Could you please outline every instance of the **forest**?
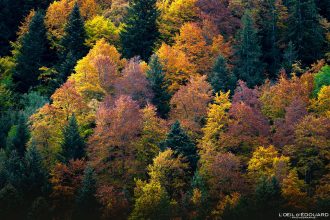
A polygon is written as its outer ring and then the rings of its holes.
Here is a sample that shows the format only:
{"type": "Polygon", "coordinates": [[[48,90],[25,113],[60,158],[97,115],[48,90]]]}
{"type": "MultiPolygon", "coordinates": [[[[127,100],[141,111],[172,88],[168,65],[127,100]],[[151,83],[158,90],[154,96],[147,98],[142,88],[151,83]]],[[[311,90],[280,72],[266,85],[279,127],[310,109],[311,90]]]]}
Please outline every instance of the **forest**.
{"type": "Polygon", "coordinates": [[[0,0],[0,220],[95,220],[99,219],[160,220],[259,220],[290,219],[288,214],[304,213],[317,219],[329,217],[330,199],[330,0],[0,0]]]}

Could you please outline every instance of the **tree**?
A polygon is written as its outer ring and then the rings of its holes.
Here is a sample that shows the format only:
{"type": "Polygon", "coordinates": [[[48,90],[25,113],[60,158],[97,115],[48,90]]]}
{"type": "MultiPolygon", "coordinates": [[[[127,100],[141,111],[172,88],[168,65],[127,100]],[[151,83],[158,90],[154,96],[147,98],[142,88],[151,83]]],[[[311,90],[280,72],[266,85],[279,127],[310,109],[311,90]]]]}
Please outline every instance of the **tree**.
{"type": "Polygon", "coordinates": [[[237,60],[234,72],[235,72],[236,78],[245,81],[249,87],[254,87],[254,86],[262,83],[264,78],[263,73],[263,64],[260,59],[261,57],[261,50],[257,34],[257,30],[254,26],[253,18],[250,11],[246,11],[242,19],[242,28],[239,32],[236,46],[235,53],[237,60]]]}
{"type": "Polygon", "coordinates": [[[71,73],[78,60],[84,56],[87,51],[85,45],[86,36],[86,32],[84,28],[84,22],[81,16],[78,4],[76,3],[73,8],[68,18],[64,31],[64,35],[60,42],[61,48],[61,53],[60,55],[62,62],[58,69],[61,78],[60,79],[63,83],[71,73]]]}
{"type": "Polygon", "coordinates": [[[125,23],[124,28],[120,33],[120,37],[122,49],[122,53],[124,57],[129,58],[136,56],[140,56],[142,60],[147,61],[151,55],[156,41],[159,37],[159,33],[157,24],[158,12],[156,6],[156,0],[131,0],[130,4],[126,18],[123,23],[125,23]]]}
{"type": "Polygon", "coordinates": [[[22,208],[23,200],[16,188],[9,184],[8,184],[0,190],[0,207],[1,207],[0,211],[0,215],[1,219],[19,219],[23,217],[22,208]]]}
{"type": "Polygon", "coordinates": [[[37,11],[31,22],[29,26],[29,30],[22,38],[21,46],[16,57],[16,65],[15,70],[13,74],[13,80],[16,85],[16,90],[21,93],[27,92],[30,88],[38,85],[38,78],[41,72],[40,72],[39,68],[47,64],[47,42],[46,29],[44,23],[44,16],[41,11],[37,11]]]}
{"type": "Polygon", "coordinates": [[[78,219],[91,219],[96,218],[97,214],[98,203],[96,197],[96,177],[94,171],[91,167],[87,167],[84,172],[84,175],[82,181],[80,190],[79,190],[77,195],[75,204],[76,206],[75,213],[75,217],[78,219]]]}
{"type": "Polygon", "coordinates": [[[44,197],[37,197],[33,202],[30,208],[28,215],[28,219],[42,220],[45,219],[50,216],[50,206],[47,201],[44,197]]]}
{"type": "Polygon", "coordinates": [[[321,115],[325,115],[326,117],[330,118],[330,86],[323,86],[319,92],[318,95],[317,99],[312,100],[312,106],[311,106],[314,111],[321,115]]]}
{"type": "Polygon", "coordinates": [[[28,201],[32,202],[35,197],[41,196],[46,192],[48,185],[48,174],[46,169],[45,169],[41,155],[38,151],[35,145],[32,142],[32,146],[28,148],[24,158],[24,182],[25,184],[24,189],[25,195],[28,200],[28,201]]]}
{"type": "Polygon", "coordinates": [[[163,149],[169,148],[173,150],[173,151],[176,156],[180,155],[184,157],[186,161],[190,164],[191,168],[194,172],[195,168],[196,170],[198,158],[197,150],[195,145],[190,138],[186,133],[181,127],[179,122],[177,120],[171,127],[166,139],[161,145],[162,145],[163,149]]]}
{"type": "Polygon", "coordinates": [[[314,0],[294,0],[288,2],[288,8],[289,14],[287,35],[288,41],[292,41],[296,48],[298,59],[304,64],[310,64],[321,58],[324,53],[323,49],[324,43],[324,31],[322,27],[319,22],[320,16],[314,0]]]}
{"type": "Polygon", "coordinates": [[[212,86],[214,92],[216,93],[220,91],[226,92],[229,90],[233,89],[233,88],[235,81],[234,77],[231,73],[229,69],[227,67],[227,62],[225,58],[221,55],[219,55],[214,64],[212,72],[208,75],[208,80],[212,86]]]}
{"type": "Polygon", "coordinates": [[[212,90],[210,85],[206,80],[206,75],[200,76],[192,77],[187,85],[181,86],[178,92],[174,94],[170,102],[171,106],[170,117],[175,120],[179,120],[182,125],[191,132],[195,134],[200,134],[202,122],[207,112],[207,104],[211,101],[212,97],[212,90]]]}
{"type": "Polygon", "coordinates": [[[136,183],[136,188],[134,189],[135,201],[134,208],[129,219],[133,220],[144,219],[156,219],[163,220],[170,219],[170,200],[166,191],[164,187],[157,181],[151,181],[148,183],[143,182],[139,179],[136,183]]]}
{"type": "Polygon", "coordinates": [[[7,148],[8,152],[11,152],[12,150],[16,150],[19,156],[22,157],[24,156],[26,149],[26,145],[28,141],[30,136],[27,124],[25,117],[21,114],[18,119],[17,125],[13,125],[8,133],[7,140],[7,148]]]}
{"type": "Polygon", "coordinates": [[[147,78],[148,80],[154,95],[152,99],[152,102],[155,106],[160,117],[165,118],[166,118],[168,113],[170,109],[169,103],[171,97],[168,90],[168,84],[165,78],[165,74],[163,72],[163,68],[161,64],[157,55],[153,55],[150,60],[149,65],[149,69],[147,72],[147,78]]]}
{"type": "Polygon", "coordinates": [[[316,96],[322,88],[324,86],[330,86],[330,67],[329,65],[325,65],[316,75],[315,73],[314,80],[314,88],[313,95],[316,96]]]}
{"type": "Polygon", "coordinates": [[[84,157],[85,153],[85,145],[84,141],[79,132],[79,127],[77,123],[77,121],[74,114],[68,119],[68,124],[64,127],[63,132],[63,140],[61,145],[62,149],[61,155],[63,156],[64,161],[68,161],[72,159],[80,159],[84,157]]]}
{"type": "Polygon", "coordinates": [[[292,66],[297,60],[298,59],[297,54],[295,47],[295,45],[290,41],[287,46],[283,52],[283,57],[282,66],[285,70],[287,73],[291,73],[292,69],[292,66]]]}

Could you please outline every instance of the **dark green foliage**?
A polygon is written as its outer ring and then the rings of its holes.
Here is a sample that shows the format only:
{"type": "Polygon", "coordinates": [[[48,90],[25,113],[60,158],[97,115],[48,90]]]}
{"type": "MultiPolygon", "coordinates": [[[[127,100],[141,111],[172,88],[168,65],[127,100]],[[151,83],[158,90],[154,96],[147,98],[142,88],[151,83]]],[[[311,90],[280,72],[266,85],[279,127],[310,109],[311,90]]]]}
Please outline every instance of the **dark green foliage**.
{"type": "Polygon", "coordinates": [[[24,162],[24,174],[25,172],[24,179],[25,187],[21,190],[24,190],[26,198],[28,199],[32,199],[33,197],[40,196],[42,195],[46,188],[48,183],[48,175],[47,171],[44,167],[43,165],[42,158],[35,145],[32,142],[32,145],[27,151],[25,155],[24,162]]]}
{"type": "Polygon", "coordinates": [[[150,69],[147,72],[147,78],[149,82],[154,95],[152,99],[152,104],[157,108],[157,112],[162,118],[166,118],[168,113],[170,109],[170,105],[169,104],[171,96],[168,92],[168,87],[167,82],[166,82],[164,73],[163,73],[161,64],[157,56],[158,55],[153,55],[150,60],[149,65],[150,69]]]}
{"type": "Polygon", "coordinates": [[[64,82],[66,79],[72,72],[77,61],[80,59],[86,54],[87,50],[86,46],[84,45],[86,37],[86,32],[84,28],[84,22],[80,12],[78,4],[76,3],[73,8],[68,18],[67,23],[65,27],[65,34],[60,43],[61,47],[61,52],[60,56],[61,60],[61,64],[58,69],[61,78],[59,82],[64,82]]]}
{"type": "Polygon", "coordinates": [[[288,41],[292,41],[296,48],[298,59],[305,65],[311,64],[322,57],[324,53],[323,49],[324,45],[324,31],[322,27],[319,22],[320,17],[314,0],[293,0],[289,2],[288,7],[289,11],[288,30],[287,35],[288,41]]]}
{"type": "Polygon", "coordinates": [[[20,157],[23,157],[26,150],[26,145],[29,139],[29,132],[27,124],[25,117],[21,114],[20,114],[16,125],[13,125],[8,133],[7,141],[7,145],[6,147],[8,152],[12,152],[10,151],[14,150],[17,152],[20,157]]]}
{"type": "Polygon", "coordinates": [[[227,63],[225,58],[221,55],[219,55],[215,62],[213,69],[213,70],[209,76],[208,75],[208,80],[212,86],[214,92],[218,92],[221,91],[225,92],[229,90],[234,90],[235,84],[235,77],[230,72],[228,68],[227,67],[227,63]]]}
{"type": "Polygon", "coordinates": [[[157,25],[157,18],[159,13],[156,7],[156,0],[131,0],[127,15],[124,21],[125,25],[123,30],[121,31],[120,36],[122,51],[123,56],[127,58],[131,58],[135,56],[140,56],[142,60],[147,61],[151,55],[156,42],[159,36],[159,33],[157,25]]]}
{"type": "Polygon", "coordinates": [[[35,15],[32,19],[29,26],[29,31],[23,37],[21,42],[21,46],[16,57],[16,62],[17,64],[13,76],[13,80],[16,85],[16,91],[23,93],[27,92],[30,88],[38,85],[38,78],[40,74],[39,68],[47,64],[48,56],[49,54],[47,50],[48,41],[46,35],[46,29],[44,23],[44,15],[42,11],[37,11],[35,15]]]}
{"type": "Polygon", "coordinates": [[[20,194],[12,185],[8,184],[5,187],[0,190],[0,219],[5,219],[3,220],[10,219],[20,219],[21,215],[22,208],[21,206],[23,202],[20,194]]]}
{"type": "Polygon", "coordinates": [[[282,203],[281,190],[279,183],[275,177],[274,177],[270,179],[265,178],[261,178],[256,188],[255,193],[255,203],[256,201],[255,207],[256,205],[258,219],[264,219],[268,215],[270,219],[274,219],[277,215],[282,203]]]}
{"type": "Polygon", "coordinates": [[[242,28],[239,32],[235,49],[235,54],[237,58],[235,69],[235,74],[237,78],[246,82],[249,87],[253,87],[262,83],[264,79],[263,72],[263,64],[261,61],[261,50],[257,34],[257,30],[254,26],[253,18],[250,12],[246,11],[242,18],[242,28]]]}
{"type": "Polygon", "coordinates": [[[91,167],[87,167],[84,172],[84,178],[83,176],[82,186],[78,193],[76,200],[76,206],[75,215],[76,219],[97,219],[97,210],[99,205],[95,196],[96,192],[96,179],[94,171],[91,167]]]}
{"type": "Polygon", "coordinates": [[[279,12],[275,6],[276,0],[266,0],[260,2],[261,5],[259,13],[259,29],[260,27],[259,35],[261,38],[261,45],[263,53],[262,61],[267,64],[266,68],[270,79],[276,79],[277,75],[280,65],[280,50],[278,46],[279,38],[280,31],[277,25],[279,21],[279,12]]]}
{"type": "Polygon", "coordinates": [[[292,70],[292,66],[297,60],[298,59],[294,44],[293,44],[291,40],[288,44],[288,45],[284,51],[283,58],[282,66],[286,71],[287,74],[290,74],[292,70]]]}
{"type": "Polygon", "coordinates": [[[47,201],[44,197],[39,197],[38,196],[32,204],[33,205],[29,208],[29,212],[27,218],[30,220],[42,220],[49,219],[50,213],[50,207],[47,201]]]}
{"type": "Polygon", "coordinates": [[[16,189],[20,190],[23,189],[23,185],[24,177],[23,179],[24,173],[24,166],[21,159],[15,150],[13,150],[13,151],[9,153],[8,159],[5,161],[3,166],[4,170],[4,174],[7,183],[13,185],[16,189]]]}
{"type": "Polygon", "coordinates": [[[0,148],[6,148],[7,141],[6,141],[8,134],[8,133],[11,128],[16,122],[16,112],[11,110],[6,110],[8,111],[0,111],[0,148]]]}
{"type": "Polygon", "coordinates": [[[186,159],[190,164],[192,170],[196,170],[197,164],[199,158],[195,144],[193,142],[187,134],[181,127],[179,122],[177,120],[171,127],[170,131],[167,136],[166,140],[161,144],[162,148],[171,148],[174,152],[176,155],[180,155],[186,158],[186,159]]]}
{"type": "Polygon", "coordinates": [[[62,151],[61,155],[62,155],[64,161],[68,161],[72,159],[81,159],[85,154],[85,145],[84,141],[79,132],[79,128],[77,122],[77,121],[74,115],[72,115],[69,119],[68,124],[63,130],[63,134],[64,138],[61,145],[62,147],[62,151]]]}

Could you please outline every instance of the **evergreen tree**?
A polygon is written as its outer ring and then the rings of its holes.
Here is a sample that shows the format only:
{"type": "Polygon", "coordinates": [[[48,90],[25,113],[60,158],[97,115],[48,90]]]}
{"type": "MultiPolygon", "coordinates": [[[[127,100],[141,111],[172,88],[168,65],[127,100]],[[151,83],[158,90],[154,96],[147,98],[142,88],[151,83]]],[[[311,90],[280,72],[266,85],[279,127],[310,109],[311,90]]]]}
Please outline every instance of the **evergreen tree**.
{"type": "Polygon", "coordinates": [[[15,149],[18,154],[18,156],[23,157],[25,153],[26,149],[26,145],[29,139],[29,132],[25,117],[21,114],[20,114],[18,119],[18,123],[17,125],[13,125],[8,133],[6,148],[7,146],[7,151],[10,152],[15,149]]]}
{"type": "Polygon", "coordinates": [[[284,51],[283,56],[282,66],[286,71],[286,73],[290,74],[292,70],[292,66],[297,60],[297,53],[296,53],[294,44],[293,44],[291,40],[288,44],[288,45],[284,51]]]}
{"type": "Polygon", "coordinates": [[[22,219],[22,208],[21,206],[23,202],[22,198],[20,194],[15,187],[14,188],[11,184],[7,184],[5,187],[0,190],[0,219],[22,219]]]}
{"type": "Polygon", "coordinates": [[[97,200],[95,196],[96,192],[96,182],[94,170],[90,167],[87,167],[84,172],[84,176],[82,182],[82,186],[79,192],[78,193],[76,200],[76,208],[75,217],[78,219],[97,219],[97,212],[98,204],[97,200]]]}
{"type": "Polygon", "coordinates": [[[288,34],[287,32],[288,41],[291,41],[295,45],[298,57],[298,60],[301,60],[303,64],[310,64],[314,62],[322,57],[324,53],[323,49],[325,40],[324,31],[322,27],[319,22],[320,16],[314,0],[293,0],[289,2],[288,7],[289,11],[288,28],[288,34]]]}
{"type": "Polygon", "coordinates": [[[170,132],[169,132],[165,141],[161,143],[162,148],[171,148],[177,156],[180,155],[184,156],[190,164],[192,170],[196,170],[197,164],[199,158],[197,152],[196,146],[187,134],[181,127],[179,122],[177,120],[171,127],[170,132]]]}
{"type": "Polygon", "coordinates": [[[259,34],[261,38],[261,45],[263,53],[262,59],[267,65],[267,71],[271,79],[276,79],[277,75],[280,65],[280,51],[278,43],[279,41],[279,33],[280,31],[277,24],[279,21],[279,12],[276,6],[276,0],[264,0],[266,1],[261,1],[261,5],[259,13],[259,24],[260,30],[259,34]]]}
{"type": "Polygon", "coordinates": [[[4,163],[4,176],[6,180],[7,183],[12,185],[13,186],[17,189],[23,189],[24,187],[24,166],[22,162],[22,159],[20,158],[15,150],[11,151],[13,152],[10,152],[8,157],[4,163]]]}
{"type": "Polygon", "coordinates": [[[85,145],[84,141],[79,132],[79,129],[75,115],[72,115],[69,119],[67,126],[64,127],[63,132],[63,137],[64,137],[61,145],[62,149],[62,154],[64,161],[68,161],[71,159],[79,159],[85,156],[85,145]]]}
{"type": "Polygon", "coordinates": [[[235,50],[235,54],[237,58],[235,69],[235,74],[237,78],[242,80],[246,82],[250,88],[261,83],[264,79],[263,72],[263,64],[260,59],[261,57],[261,51],[257,34],[257,30],[254,26],[253,18],[250,12],[246,11],[242,18],[242,28],[239,32],[236,46],[235,50]]]}
{"type": "Polygon", "coordinates": [[[120,36],[122,48],[122,53],[124,57],[129,58],[136,56],[140,56],[143,60],[147,61],[151,55],[156,41],[159,37],[159,33],[157,25],[157,18],[159,13],[156,6],[156,0],[131,0],[127,15],[125,21],[124,29],[121,31],[120,36]]]}
{"type": "Polygon", "coordinates": [[[163,73],[161,64],[157,55],[153,55],[150,60],[149,65],[149,69],[147,72],[147,78],[151,86],[154,95],[152,99],[152,103],[156,106],[157,110],[157,112],[162,118],[166,118],[167,115],[170,109],[170,107],[169,102],[171,97],[169,93],[168,92],[168,87],[167,82],[166,82],[164,73],[163,73]]]}
{"type": "Polygon", "coordinates": [[[60,44],[61,46],[61,52],[60,57],[61,59],[61,63],[58,69],[61,79],[59,79],[59,82],[64,82],[67,78],[72,72],[75,66],[77,61],[83,57],[86,54],[87,50],[86,46],[84,45],[86,37],[86,32],[84,26],[84,22],[82,17],[80,13],[79,7],[76,2],[68,18],[65,28],[65,34],[61,40],[60,44]]]}
{"type": "Polygon", "coordinates": [[[30,23],[28,32],[23,36],[20,48],[16,57],[16,66],[15,70],[13,74],[13,80],[16,85],[16,89],[18,92],[25,93],[32,87],[38,85],[38,78],[41,73],[39,68],[46,65],[49,55],[47,45],[48,47],[48,42],[46,34],[46,29],[44,23],[44,15],[42,11],[37,11],[35,15],[32,19],[30,23]]]}
{"type": "Polygon", "coordinates": [[[225,58],[221,55],[219,55],[215,62],[213,69],[213,70],[210,75],[209,74],[208,80],[212,86],[214,92],[224,91],[233,90],[235,86],[235,78],[230,72],[227,67],[227,63],[225,58]]]}
{"type": "Polygon", "coordinates": [[[36,147],[34,143],[32,143],[32,145],[27,151],[25,155],[24,162],[24,182],[25,186],[23,190],[24,190],[26,198],[30,201],[32,202],[32,199],[42,195],[45,190],[46,190],[48,178],[47,170],[44,167],[42,162],[42,158],[36,147]]]}

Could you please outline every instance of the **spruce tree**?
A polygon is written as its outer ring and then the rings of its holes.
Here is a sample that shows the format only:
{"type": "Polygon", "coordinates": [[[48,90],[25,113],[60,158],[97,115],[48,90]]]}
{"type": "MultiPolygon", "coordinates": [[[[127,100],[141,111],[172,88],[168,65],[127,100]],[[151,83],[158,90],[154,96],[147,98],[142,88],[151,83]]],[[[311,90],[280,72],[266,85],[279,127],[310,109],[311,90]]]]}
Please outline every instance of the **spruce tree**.
{"type": "Polygon", "coordinates": [[[156,106],[158,115],[163,118],[166,118],[168,113],[170,109],[169,102],[171,97],[169,93],[168,92],[168,85],[165,79],[165,76],[162,69],[162,66],[157,55],[153,55],[150,60],[149,65],[149,69],[147,72],[147,78],[151,86],[154,95],[152,99],[152,103],[156,106]]]}
{"type": "Polygon", "coordinates": [[[140,56],[142,60],[147,61],[151,55],[156,42],[159,36],[159,31],[157,25],[157,18],[159,13],[156,6],[156,0],[131,0],[129,5],[128,12],[124,21],[125,25],[123,30],[121,31],[120,36],[122,48],[122,52],[123,56],[127,58],[131,58],[135,56],[140,56]]]}
{"type": "Polygon", "coordinates": [[[304,64],[310,64],[321,58],[324,53],[323,47],[324,49],[325,35],[324,30],[319,22],[320,16],[314,0],[293,0],[288,2],[289,15],[288,24],[288,31],[287,33],[288,41],[292,41],[296,48],[298,59],[304,64]]]}
{"type": "Polygon", "coordinates": [[[208,81],[209,81],[212,87],[214,92],[233,90],[235,86],[235,77],[232,75],[227,67],[227,63],[225,58],[221,55],[219,55],[216,60],[213,69],[211,73],[208,77],[208,81]]]}
{"type": "Polygon", "coordinates": [[[84,176],[82,182],[82,186],[78,193],[76,200],[75,217],[77,219],[97,219],[97,212],[98,204],[97,200],[95,196],[96,192],[96,182],[94,170],[90,167],[87,167],[84,172],[84,176]]]}
{"type": "Polygon", "coordinates": [[[24,158],[24,183],[25,185],[24,190],[26,198],[30,201],[35,198],[42,195],[43,193],[46,189],[48,181],[48,177],[47,170],[44,168],[42,158],[36,147],[34,143],[32,143],[32,145],[27,151],[24,158]]]}
{"type": "Polygon", "coordinates": [[[63,132],[63,140],[61,145],[62,149],[62,156],[64,161],[68,161],[72,159],[79,159],[85,156],[85,145],[84,141],[79,132],[79,128],[74,114],[69,119],[68,124],[64,127],[63,132]]]}
{"type": "Polygon", "coordinates": [[[161,143],[161,147],[164,149],[165,148],[171,148],[177,156],[180,155],[186,158],[186,159],[189,163],[192,169],[192,170],[196,170],[197,164],[199,158],[197,152],[196,146],[187,134],[181,127],[179,122],[177,120],[171,127],[170,132],[169,132],[165,141],[161,143]]]}
{"type": "Polygon", "coordinates": [[[242,18],[242,28],[239,32],[235,49],[235,54],[237,58],[236,66],[234,71],[237,78],[242,80],[246,82],[249,87],[254,87],[252,86],[258,85],[262,83],[264,79],[263,73],[264,69],[264,65],[261,61],[261,50],[257,34],[257,30],[254,26],[254,22],[251,13],[248,11],[246,11],[242,18]]]}
{"type": "Polygon", "coordinates": [[[297,58],[297,53],[296,53],[294,44],[290,41],[285,49],[283,53],[283,57],[282,66],[286,71],[286,73],[290,74],[292,70],[292,65],[296,62],[298,57],[297,58]]]}
{"type": "Polygon", "coordinates": [[[261,45],[263,53],[262,60],[267,64],[266,68],[270,78],[276,80],[278,71],[280,67],[280,51],[278,43],[279,39],[280,31],[278,27],[279,17],[279,10],[276,6],[276,0],[264,0],[266,1],[261,1],[261,5],[259,13],[259,26],[260,28],[259,35],[261,39],[261,45]]]}
{"type": "Polygon", "coordinates": [[[60,55],[61,63],[58,69],[60,76],[59,82],[64,82],[67,78],[72,72],[75,66],[77,61],[83,57],[87,53],[87,49],[85,45],[86,33],[84,26],[84,22],[82,17],[80,13],[79,7],[76,2],[68,18],[64,31],[65,33],[60,43],[61,47],[61,53],[60,55]]]}
{"type": "Polygon", "coordinates": [[[30,23],[28,32],[24,35],[22,39],[21,46],[16,57],[16,67],[13,74],[13,80],[16,86],[16,89],[18,92],[25,93],[32,87],[37,86],[39,81],[38,78],[40,76],[41,72],[39,68],[46,65],[48,56],[47,51],[48,42],[46,34],[46,29],[44,23],[44,15],[41,11],[37,11],[35,15],[32,19],[30,23]]]}
{"type": "Polygon", "coordinates": [[[12,152],[10,151],[15,150],[18,154],[18,156],[23,157],[25,153],[26,149],[26,145],[29,139],[29,132],[27,124],[25,117],[21,114],[18,119],[18,123],[15,125],[13,125],[8,133],[6,146],[7,148],[7,152],[12,152]]]}

